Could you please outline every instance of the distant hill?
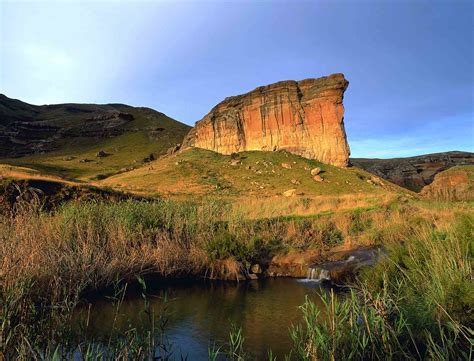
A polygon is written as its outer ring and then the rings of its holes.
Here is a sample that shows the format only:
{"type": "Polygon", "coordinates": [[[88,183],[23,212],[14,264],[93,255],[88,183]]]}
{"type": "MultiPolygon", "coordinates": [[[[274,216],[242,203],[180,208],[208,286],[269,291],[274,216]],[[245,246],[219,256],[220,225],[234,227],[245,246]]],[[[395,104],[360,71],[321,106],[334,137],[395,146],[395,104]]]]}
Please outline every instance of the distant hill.
{"type": "Polygon", "coordinates": [[[389,181],[414,191],[419,191],[425,186],[433,182],[435,175],[454,166],[467,165],[474,165],[474,153],[455,151],[450,152],[436,153],[404,158],[380,159],[356,158],[351,158],[350,162],[354,165],[389,181]]]}
{"type": "Polygon", "coordinates": [[[4,163],[30,167],[59,176],[88,180],[103,177],[138,166],[163,154],[170,148],[181,142],[184,137],[189,131],[190,127],[150,108],[136,107],[120,104],[63,104],[36,106],[0,95],[0,163],[4,163]]]}
{"type": "Polygon", "coordinates": [[[431,184],[424,187],[421,192],[421,195],[427,198],[439,200],[452,201],[461,201],[474,200],[474,166],[456,166],[437,174],[431,184]]]}

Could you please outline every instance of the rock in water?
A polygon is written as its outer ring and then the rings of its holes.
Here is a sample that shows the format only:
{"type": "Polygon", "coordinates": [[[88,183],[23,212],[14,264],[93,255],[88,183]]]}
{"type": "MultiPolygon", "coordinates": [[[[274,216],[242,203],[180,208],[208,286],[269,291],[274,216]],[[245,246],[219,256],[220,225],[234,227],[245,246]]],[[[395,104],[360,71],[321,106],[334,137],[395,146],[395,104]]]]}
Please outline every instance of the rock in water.
{"type": "Polygon", "coordinates": [[[195,147],[212,150],[224,154],[231,154],[237,152],[257,150],[266,151],[283,150],[340,167],[348,166],[350,152],[346,137],[343,120],[344,116],[343,95],[349,83],[342,74],[334,74],[327,77],[297,81],[284,81],[258,88],[246,94],[227,98],[216,106],[201,120],[197,122],[184,141],[184,147],[195,147]]]}

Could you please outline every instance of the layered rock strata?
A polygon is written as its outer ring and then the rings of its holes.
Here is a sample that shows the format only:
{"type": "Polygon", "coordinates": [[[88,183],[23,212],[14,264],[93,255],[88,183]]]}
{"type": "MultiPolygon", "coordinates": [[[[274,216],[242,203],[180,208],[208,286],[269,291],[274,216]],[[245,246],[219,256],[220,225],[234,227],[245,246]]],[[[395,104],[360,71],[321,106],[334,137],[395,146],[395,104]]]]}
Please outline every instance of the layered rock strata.
{"type": "Polygon", "coordinates": [[[356,166],[408,189],[416,191],[420,191],[425,185],[431,184],[437,174],[450,168],[455,166],[468,165],[474,165],[474,153],[455,151],[450,152],[429,154],[406,158],[380,159],[374,159],[354,158],[350,160],[351,164],[356,166]]]}
{"type": "Polygon", "coordinates": [[[228,154],[246,151],[272,151],[283,150],[339,167],[348,166],[350,152],[344,127],[344,115],[343,96],[348,84],[343,74],[334,74],[327,77],[297,81],[284,81],[258,88],[246,94],[227,98],[212,109],[202,120],[198,121],[183,142],[184,147],[196,147],[210,150],[223,154],[228,154]]]}

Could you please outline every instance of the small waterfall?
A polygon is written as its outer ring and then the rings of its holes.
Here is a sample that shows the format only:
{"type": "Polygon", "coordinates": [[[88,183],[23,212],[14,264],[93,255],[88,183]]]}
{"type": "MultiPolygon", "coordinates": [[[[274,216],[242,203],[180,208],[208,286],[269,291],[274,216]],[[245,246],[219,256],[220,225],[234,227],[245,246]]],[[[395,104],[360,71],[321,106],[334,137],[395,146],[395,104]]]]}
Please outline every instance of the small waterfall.
{"type": "Polygon", "coordinates": [[[309,281],[323,281],[330,280],[330,275],[328,270],[323,268],[317,267],[310,267],[308,268],[307,279],[309,281]]]}

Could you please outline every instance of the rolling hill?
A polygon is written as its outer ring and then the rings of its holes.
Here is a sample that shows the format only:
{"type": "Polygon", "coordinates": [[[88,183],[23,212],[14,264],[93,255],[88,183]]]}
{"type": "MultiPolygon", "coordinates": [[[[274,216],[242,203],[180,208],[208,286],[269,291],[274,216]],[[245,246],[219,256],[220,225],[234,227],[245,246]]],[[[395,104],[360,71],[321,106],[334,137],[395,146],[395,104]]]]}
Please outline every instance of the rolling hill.
{"type": "Polygon", "coordinates": [[[325,164],[282,151],[276,152],[263,152],[259,151],[245,152],[229,156],[197,148],[192,148],[185,151],[161,158],[137,169],[110,177],[95,184],[123,190],[148,194],[155,193],[171,196],[190,194],[198,195],[243,196],[258,197],[279,195],[298,196],[341,195],[359,193],[411,193],[356,167],[344,169],[325,164]],[[320,171],[315,180],[311,171],[318,167],[320,171]]]}
{"type": "Polygon", "coordinates": [[[97,105],[93,104],[64,104],[35,106],[0,95],[0,163],[34,168],[43,172],[62,177],[87,181],[100,178],[136,167],[165,153],[170,148],[181,142],[190,127],[150,108],[136,107],[120,104],[97,105]]]}

